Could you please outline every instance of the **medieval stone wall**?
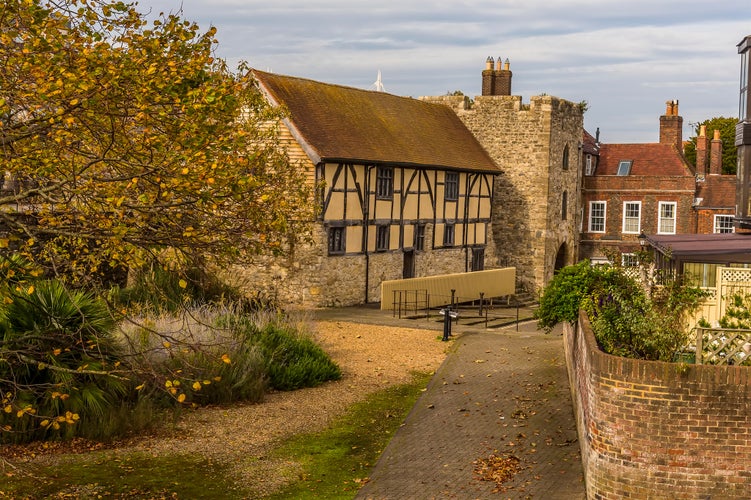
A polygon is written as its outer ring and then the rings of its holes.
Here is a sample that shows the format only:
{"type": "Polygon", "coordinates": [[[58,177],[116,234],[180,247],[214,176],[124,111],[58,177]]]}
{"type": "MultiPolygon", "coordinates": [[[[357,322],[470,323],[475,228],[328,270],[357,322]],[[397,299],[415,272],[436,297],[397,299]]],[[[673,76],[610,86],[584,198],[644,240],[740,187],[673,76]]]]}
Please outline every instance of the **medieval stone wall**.
{"type": "MultiPolygon", "coordinates": [[[[259,257],[252,266],[236,266],[223,275],[227,282],[240,288],[247,297],[275,301],[287,308],[334,307],[381,301],[380,285],[383,280],[402,279],[404,256],[403,250],[344,255],[328,256],[326,233],[322,225],[316,224],[311,242],[300,244],[283,257],[259,257]],[[365,292],[367,286],[367,298],[365,292]]],[[[461,247],[432,249],[416,252],[415,259],[415,275],[422,276],[466,272],[465,263],[471,263],[471,256],[461,247]]],[[[426,228],[426,243],[432,240],[433,226],[429,224],[426,228]]]]}
{"type": "Polygon", "coordinates": [[[478,96],[470,107],[468,98],[461,96],[422,97],[422,99],[451,107],[504,172],[495,179],[492,226],[492,237],[494,241],[494,261],[486,260],[488,266],[512,266],[516,268],[519,286],[531,292],[539,291],[551,279],[558,259],[560,265],[572,264],[576,261],[580,208],[580,145],[583,134],[583,115],[580,105],[550,96],[532,97],[529,105],[524,105],[520,96],[478,96]],[[563,157],[568,145],[568,169],[563,169],[563,157]],[[563,195],[566,191],[566,218],[563,219],[563,195]]]}

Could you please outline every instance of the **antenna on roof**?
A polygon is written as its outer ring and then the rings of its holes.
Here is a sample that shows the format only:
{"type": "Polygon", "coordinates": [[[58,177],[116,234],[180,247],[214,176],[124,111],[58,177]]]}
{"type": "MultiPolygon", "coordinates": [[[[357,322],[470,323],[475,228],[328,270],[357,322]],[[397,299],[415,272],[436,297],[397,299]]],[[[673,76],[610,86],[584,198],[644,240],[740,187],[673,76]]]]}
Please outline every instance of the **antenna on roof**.
{"type": "Polygon", "coordinates": [[[376,91],[380,92],[384,92],[385,88],[382,82],[381,71],[382,70],[378,70],[377,76],[377,80],[372,84],[371,89],[373,89],[376,91]]]}

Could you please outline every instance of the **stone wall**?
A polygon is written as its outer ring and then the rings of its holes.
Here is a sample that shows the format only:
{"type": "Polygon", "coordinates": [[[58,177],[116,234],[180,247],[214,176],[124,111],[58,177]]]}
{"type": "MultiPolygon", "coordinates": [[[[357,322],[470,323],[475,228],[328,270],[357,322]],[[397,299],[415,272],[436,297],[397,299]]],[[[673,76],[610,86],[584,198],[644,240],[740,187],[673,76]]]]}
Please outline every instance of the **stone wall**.
{"type": "MultiPolygon", "coordinates": [[[[404,255],[402,250],[345,255],[327,256],[326,233],[322,226],[316,225],[312,241],[298,246],[285,257],[259,257],[253,265],[233,268],[223,276],[228,282],[239,287],[249,297],[275,300],[287,308],[336,307],[380,301],[380,286],[382,281],[402,278],[404,255]]],[[[422,276],[466,272],[465,264],[471,262],[471,257],[464,248],[455,247],[434,249],[430,248],[415,254],[415,275],[422,276]]],[[[426,242],[432,241],[432,224],[426,227],[426,242]]]]}
{"type": "Polygon", "coordinates": [[[690,365],[637,360],[608,355],[598,348],[586,315],[582,313],[576,326],[564,325],[564,347],[576,417],[588,497],[602,500],[628,498],[671,499],[717,499],[748,498],[751,485],[751,432],[751,367],[690,365]]]}
{"type": "Polygon", "coordinates": [[[512,266],[516,268],[520,287],[535,292],[545,286],[552,277],[560,251],[563,256],[563,265],[574,264],[578,248],[578,236],[580,205],[580,145],[583,134],[583,114],[579,105],[550,96],[532,97],[529,105],[524,105],[520,96],[477,96],[471,106],[469,100],[462,96],[421,97],[421,99],[451,107],[504,172],[495,179],[493,209],[492,232],[495,248],[495,262],[487,261],[488,266],[512,266]],[[562,194],[567,193],[567,219],[562,221],[562,194]],[[568,145],[569,165],[567,170],[562,169],[563,156],[568,145]]]}

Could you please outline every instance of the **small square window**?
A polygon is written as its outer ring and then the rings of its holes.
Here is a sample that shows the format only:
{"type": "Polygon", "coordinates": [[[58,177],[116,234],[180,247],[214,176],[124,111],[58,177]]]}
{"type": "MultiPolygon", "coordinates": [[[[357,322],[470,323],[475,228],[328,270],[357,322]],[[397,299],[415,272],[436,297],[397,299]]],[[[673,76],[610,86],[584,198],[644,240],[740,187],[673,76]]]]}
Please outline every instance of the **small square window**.
{"type": "Polygon", "coordinates": [[[453,246],[454,244],[455,232],[455,228],[454,224],[449,224],[447,223],[444,228],[444,232],[443,243],[444,246],[453,246]]]}
{"type": "Polygon", "coordinates": [[[636,267],[639,263],[637,255],[632,253],[623,253],[622,256],[622,265],[625,267],[636,267]]]}
{"type": "Polygon", "coordinates": [[[629,176],[633,161],[631,160],[621,160],[619,163],[617,174],[619,176],[629,176]]]}
{"type": "Polygon", "coordinates": [[[734,226],[733,221],[734,217],[731,215],[714,215],[714,233],[734,233],[734,226]]]}
{"type": "Polygon", "coordinates": [[[328,250],[329,254],[341,254],[345,253],[345,228],[338,226],[336,227],[328,227],[328,250]]]}
{"type": "Polygon", "coordinates": [[[377,225],[376,244],[376,251],[385,251],[389,249],[390,225],[377,225]]]}

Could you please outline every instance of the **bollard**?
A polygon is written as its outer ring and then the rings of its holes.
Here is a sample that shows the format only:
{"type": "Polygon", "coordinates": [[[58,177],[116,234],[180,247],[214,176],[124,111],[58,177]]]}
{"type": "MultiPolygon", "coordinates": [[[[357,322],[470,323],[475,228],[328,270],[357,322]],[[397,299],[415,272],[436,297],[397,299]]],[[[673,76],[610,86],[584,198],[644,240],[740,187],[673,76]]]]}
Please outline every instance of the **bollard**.
{"type": "Polygon", "coordinates": [[[443,336],[442,341],[448,341],[451,334],[451,307],[447,307],[441,310],[444,315],[443,327],[444,326],[443,332],[443,336]]]}

